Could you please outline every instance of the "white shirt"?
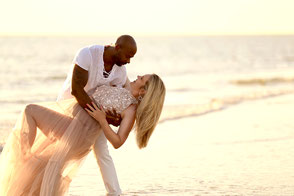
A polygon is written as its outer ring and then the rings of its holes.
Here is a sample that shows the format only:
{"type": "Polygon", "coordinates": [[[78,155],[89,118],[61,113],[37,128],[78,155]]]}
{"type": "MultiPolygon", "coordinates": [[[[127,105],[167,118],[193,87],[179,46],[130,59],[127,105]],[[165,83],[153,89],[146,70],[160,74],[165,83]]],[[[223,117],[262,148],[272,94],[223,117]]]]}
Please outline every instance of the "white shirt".
{"type": "Polygon", "coordinates": [[[69,72],[61,90],[56,101],[65,99],[74,98],[71,94],[72,87],[71,82],[72,84],[72,79],[73,69],[76,64],[82,68],[88,71],[88,81],[84,89],[88,95],[96,86],[106,85],[110,85],[121,86],[121,87],[125,84],[127,79],[127,75],[125,66],[120,66],[114,65],[109,75],[106,79],[103,75],[104,65],[103,56],[104,50],[104,46],[98,45],[92,45],[79,50],[74,58],[69,72]]]}

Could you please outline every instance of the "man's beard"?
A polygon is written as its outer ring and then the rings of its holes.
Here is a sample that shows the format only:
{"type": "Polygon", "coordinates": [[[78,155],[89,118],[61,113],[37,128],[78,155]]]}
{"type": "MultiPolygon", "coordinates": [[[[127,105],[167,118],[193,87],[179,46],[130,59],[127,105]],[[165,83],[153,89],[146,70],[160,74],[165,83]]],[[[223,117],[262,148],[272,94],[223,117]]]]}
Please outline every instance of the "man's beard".
{"type": "Polygon", "coordinates": [[[120,62],[116,62],[115,64],[120,67],[124,65],[125,64],[123,64],[120,62]]]}
{"type": "Polygon", "coordinates": [[[120,61],[118,57],[116,55],[115,58],[115,64],[120,67],[123,65],[120,61]]]}
{"type": "Polygon", "coordinates": [[[119,61],[116,61],[115,64],[120,67],[124,65],[126,64],[119,61]]]}

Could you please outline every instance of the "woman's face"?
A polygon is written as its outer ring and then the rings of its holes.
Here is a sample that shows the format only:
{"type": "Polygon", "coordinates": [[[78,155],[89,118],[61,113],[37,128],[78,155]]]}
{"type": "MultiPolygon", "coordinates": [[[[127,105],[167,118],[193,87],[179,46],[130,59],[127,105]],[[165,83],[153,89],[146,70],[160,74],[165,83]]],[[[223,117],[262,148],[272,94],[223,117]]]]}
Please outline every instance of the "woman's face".
{"type": "Polygon", "coordinates": [[[139,90],[143,88],[148,80],[149,80],[151,76],[150,74],[148,74],[141,76],[137,76],[137,79],[132,82],[133,84],[132,83],[133,88],[136,88],[134,89],[139,90]]]}

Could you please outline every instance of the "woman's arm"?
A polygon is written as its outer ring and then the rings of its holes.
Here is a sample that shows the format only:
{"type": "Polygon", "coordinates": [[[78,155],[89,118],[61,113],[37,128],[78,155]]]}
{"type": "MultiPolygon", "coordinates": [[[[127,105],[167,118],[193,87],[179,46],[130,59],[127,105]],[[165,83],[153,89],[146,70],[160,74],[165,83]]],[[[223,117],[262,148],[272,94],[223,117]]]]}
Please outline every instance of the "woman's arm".
{"type": "Polygon", "coordinates": [[[135,122],[136,106],[134,105],[129,106],[122,114],[122,120],[117,134],[114,132],[107,122],[105,112],[101,106],[100,110],[96,104],[92,103],[93,107],[89,105],[87,106],[93,111],[86,109],[89,114],[100,123],[102,129],[105,135],[108,140],[113,146],[116,149],[123,145],[127,138],[135,122]]]}

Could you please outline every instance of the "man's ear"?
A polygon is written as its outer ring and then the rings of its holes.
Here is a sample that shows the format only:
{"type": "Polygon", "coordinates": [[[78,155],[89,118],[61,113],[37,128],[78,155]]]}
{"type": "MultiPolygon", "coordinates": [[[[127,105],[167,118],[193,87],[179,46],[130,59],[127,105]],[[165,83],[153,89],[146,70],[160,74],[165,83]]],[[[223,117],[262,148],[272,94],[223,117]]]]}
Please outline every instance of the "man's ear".
{"type": "Polygon", "coordinates": [[[120,48],[120,47],[117,43],[115,46],[116,51],[117,50],[121,49],[120,48]]]}

